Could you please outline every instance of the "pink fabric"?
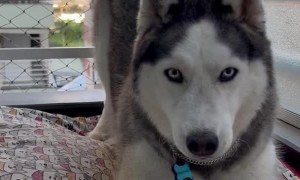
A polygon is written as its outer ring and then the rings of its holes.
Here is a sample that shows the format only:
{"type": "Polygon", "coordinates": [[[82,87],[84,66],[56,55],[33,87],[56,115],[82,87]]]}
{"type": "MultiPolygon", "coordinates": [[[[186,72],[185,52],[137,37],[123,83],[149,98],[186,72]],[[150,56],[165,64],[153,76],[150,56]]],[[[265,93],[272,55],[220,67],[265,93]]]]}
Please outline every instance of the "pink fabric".
{"type": "Polygon", "coordinates": [[[82,118],[72,118],[60,115],[55,115],[28,109],[21,109],[5,107],[0,107],[0,179],[10,180],[15,179],[21,179],[46,180],[50,179],[63,180],[67,179],[71,180],[86,179],[84,180],[94,179],[113,180],[115,164],[114,154],[109,145],[99,141],[92,140],[78,134],[85,134],[93,129],[100,117],[82,118]]]}

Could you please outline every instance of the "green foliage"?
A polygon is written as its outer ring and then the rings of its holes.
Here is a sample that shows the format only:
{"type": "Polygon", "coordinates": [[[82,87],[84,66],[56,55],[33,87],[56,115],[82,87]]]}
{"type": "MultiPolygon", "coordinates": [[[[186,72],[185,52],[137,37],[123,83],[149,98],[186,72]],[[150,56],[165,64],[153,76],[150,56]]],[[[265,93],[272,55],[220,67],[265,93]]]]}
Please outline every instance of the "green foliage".
{"type": "Polygon", "coordinates": [[[75,47],[82,46],[84,45],[83,36],[83,23],[76,23],[72,21],[61,21],[61,20],[55,22],[55,29],[52,30],[49,39],[50,47],[75,47]]]}

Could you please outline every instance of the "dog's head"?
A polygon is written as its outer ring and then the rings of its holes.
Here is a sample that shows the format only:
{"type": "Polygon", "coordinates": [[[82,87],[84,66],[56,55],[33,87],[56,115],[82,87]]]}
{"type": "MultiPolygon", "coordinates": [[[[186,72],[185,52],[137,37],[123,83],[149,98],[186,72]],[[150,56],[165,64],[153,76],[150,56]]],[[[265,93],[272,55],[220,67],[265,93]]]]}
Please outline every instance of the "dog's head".
{"type": "Polygon", "coordinates": [[[179,151],[189,158],[202,161],[215,159],[223,156],[247,129],[266,98],[268,87],[272,80],[272,64],[270,54],[270,46],[265,34],[263,9],[260,0],[141,0],[140,9],[138,17],[138,35],[135,46],[134,61],[134,87],[137,94],[136,100],[147,114],[152,123],[165,138],[176,146],[179,151]]]}

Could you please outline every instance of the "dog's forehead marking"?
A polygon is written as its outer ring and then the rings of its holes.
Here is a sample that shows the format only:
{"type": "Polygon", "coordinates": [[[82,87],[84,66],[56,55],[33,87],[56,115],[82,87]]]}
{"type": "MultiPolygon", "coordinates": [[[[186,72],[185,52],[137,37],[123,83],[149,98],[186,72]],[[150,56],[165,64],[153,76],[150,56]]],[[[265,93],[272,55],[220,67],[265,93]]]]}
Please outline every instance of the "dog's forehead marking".
{"type": "Polygon", "coordinates": [[[202,20],[201,22],[191,25],[186,31],[186,35],[178,45],[174,47],[173,51],[171,53],[171,58],[178,59],[185,61],[189,64],[202,66],[205,65],[210,65],[210,67],[216,67],[221,66],[221,67],[225,65],[230,64],[230,60],[232,61],[240,58],[235,58],[234,54],[230,48],[220,40],[219,41],[216,26],[211,22],[206,20],[202,20]]]}
{"type": "Polygon", "coordinates": [[[172,53],[174,53],[180,57],[180,53],[185,53],[190,50],[195,58],[195,53],[199,54],[201,49],[202,54],[211,54],[216,56],[218,55],[227,56],[228,59],[232,55],[241,59],[248,59],[249,42],[241,39],[241,35],[237,33],[235,28],[225,23],[224,24],[219,21],[215,21],[210,19],[205,18],[198,21],[191,23],[178,24],[161,30],[156,33],[157,38],[152,41],[149,46],[143,54],[135,63],[139,65],[143,63],[149,63],[154,64],[160,61],[165,58],[169,58],[172,53]],[[222,29],[226,29],[231,32],[224,33],[222,29]],[[220,53],[217,53],[214,55],[215,51],[220,53]],[[222,36],[229,36],[225,37],[222,36]]]}

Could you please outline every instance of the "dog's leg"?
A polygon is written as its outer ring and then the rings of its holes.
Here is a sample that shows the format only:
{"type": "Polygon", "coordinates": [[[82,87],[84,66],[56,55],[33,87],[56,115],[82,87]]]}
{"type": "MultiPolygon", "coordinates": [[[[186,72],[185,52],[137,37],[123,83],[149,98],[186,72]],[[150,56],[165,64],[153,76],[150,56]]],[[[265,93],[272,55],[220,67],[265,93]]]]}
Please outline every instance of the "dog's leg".
{"type": "Polygon", "coordinates": [[[96,126],[93,131],[88,134],[89,137],[96,140],[105,141],[111,138],[113,135],[115,120],[113,114],[112,108],[111,106],[110,99],[106,99],[105,102],[103,112],[100,120],[96,126]]]}
{"type": "Polygon", "coordinates": [[[108,139],[111,135],[114,127],[113,125],[115,120],[114,119],[111,100],[111,88],[110,77],[111,73],[109,71],[109,56],[108,58],[110,39],[111,19],[111,15],[110,0],[96,0],[94,8],[94,26],[95,48],[95,54],[97,69],[106,93],[106,98],[103,111],[101,118],[99,122],[93,131],[88,134],[90,138],[103,141],[108,139]]]}

